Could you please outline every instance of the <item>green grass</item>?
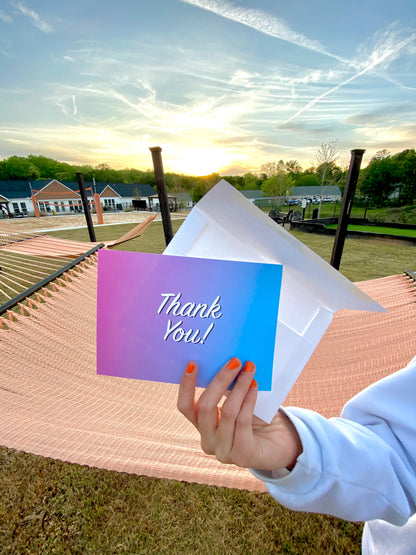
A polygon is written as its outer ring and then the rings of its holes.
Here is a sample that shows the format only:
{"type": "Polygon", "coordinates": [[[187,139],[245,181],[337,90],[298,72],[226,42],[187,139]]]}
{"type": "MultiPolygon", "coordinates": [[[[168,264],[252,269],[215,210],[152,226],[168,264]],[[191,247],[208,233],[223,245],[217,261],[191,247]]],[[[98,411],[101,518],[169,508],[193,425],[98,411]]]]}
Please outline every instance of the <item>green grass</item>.
{"type": "MultiPolygon", "coordinates": [[[[407,269],[415,270],[416,245],[380,239],[365,239],[347,238],[341,262],[340,271],[352,281],[359,281],[377,278],[400,273],[407,269]]],[[[165,245],[162,222],[154,222],[141,237],[116,248],[123,250],[162,253],[165,245]]],[[[330,261],[334,239],[334,237],[302,232],[292,232],[293,235],[327,261],[330,261]]],[[[96,227],[97,240],[102,241],[116,238],[124,234],[134,226],[125,224],[118,226],[96,227]]],[[[69,231],[52,232],[53,236],[67,237],[72,239],[89,241],[87,229],[77,229],[69,231]]],[[[172,226],[175,233],[180,226],[182,221],[173,220],[172,226]]]]}
{"type": "MultiPolygon", "coordinates": [[[[372,208],[366,210],[365,206],[358,203],[352,205],[351,217],[356,218],[364,218],[364,216],[372,222],[391,223],[399,223],[416,224],[416,206],[372,208]]],[[[320,218],[338,217],[340,213],[341,202],[335,203],[322,203],[320,218]]],[[[305,219],[312,219],[313,209],[318,207],[318,205],[308,205],[305,210],[305,219]]],[[[302,213],[302,207],[294,207],[282,206],[279,211],[286,212],[290,209],[298,210],[302,213]]],[[[268,213],[270,209],[263,209],[268,213]]]]}
{"type": "MultiPolygon", "coordinates": [[[[396,236],[412,237],[416,237],[416,229],[401,229],[389,227],[379,226],[367,226],[363,225],[349,224],[348,226],[348,230],[355,231],[360,231],[364,232],[384,234],[396,236]]],[[[336,229],[337,225],[333,224],[325,226],[329,229],[336,229]]]]}
{"type": "MultiPolygon", "coordinates": [[[[258,493],[137,476],[84,467],[0,448],[0,554],[126,554],[135,553],[228,554],[265,553],[309,555],[334,554],[359,554],[362,526],[326,516],[292,512],[275,503],[268,494],[258,493]]],[[[415,249],[412,245],[383,240],[347,239],[340,271],[353,280],[365,280],[401,272],[409,266],[414,269],[415,249]]],[[[118,248],[125,250],[138,250],[142,252],[161,252],[165,249],[162,223],[156,222],[140,238],[118,248]]],[[[327,260],[331,257],[333,237],[296,232],[295,236],[327,260]]],[[[119,237],[133,226],[96,227],[98,241],[119,237]]],[[[87,230],[57,231],[53,235],[88,241],[87,230]]],[[[173,220],[173,229],[177,230],[181,223],[173,220]]]]}
{"type": "Polygon", "coordinates": [[[348,523],[331,517],[292,512],[281,507],[266,494],[136,476],[79,466],[0,448],[0,466],[2,473],[0,484],[0,553],[5,554],[126,554],[139,553],[218,554],[275,553],[320,555],[324,554],[360,554],[361,525],[348,523]]]}
{"type": "MultiPolygon", "coordinates": [[[[117,250],[161,253],[165,248],[165,242],[162,222],[158,221],[152,223],[142,236],[118,246],[117,250]]],[[[119,224],[121,225],[94,226],[94,227],[97,242],[114,240],[122,236],[137,224],[119,224]]],[[[90,240],[87,228],[75,228],[77,229],[55,231],[49,232],[49,235],[61,238],[89,242],[90,240]]],[[[172,220],[172,229],[175,234],[184,220],[172,220]]]]}

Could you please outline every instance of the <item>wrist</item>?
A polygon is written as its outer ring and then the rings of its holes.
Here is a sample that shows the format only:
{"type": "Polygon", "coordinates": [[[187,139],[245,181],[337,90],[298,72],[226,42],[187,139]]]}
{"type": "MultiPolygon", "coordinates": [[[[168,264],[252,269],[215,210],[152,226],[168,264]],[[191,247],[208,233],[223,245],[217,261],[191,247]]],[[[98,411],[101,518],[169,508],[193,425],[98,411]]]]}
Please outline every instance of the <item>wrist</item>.
{"type": "Polygon", "coordinates": [[[301,440],[296,428],[290,419],[284,411],[280,410],[282,418],[282,424],[284,428],[286,437],[285,441],[286,451],[286,455],[287,453],[285,468],[290,471],[295,467],[298,457],[303,453],[303,448],[301,440]]]}

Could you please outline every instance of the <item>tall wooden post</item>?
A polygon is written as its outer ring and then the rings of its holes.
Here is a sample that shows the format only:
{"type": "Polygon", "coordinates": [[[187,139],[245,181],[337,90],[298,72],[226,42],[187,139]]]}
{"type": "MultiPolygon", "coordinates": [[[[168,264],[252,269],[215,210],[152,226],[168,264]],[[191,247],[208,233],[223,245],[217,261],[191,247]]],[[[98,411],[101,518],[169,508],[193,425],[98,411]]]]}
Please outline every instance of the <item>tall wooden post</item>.
{"type": "Polygon", "coordinates": [[[81,172],[77,172],[76,175],[83,206],[88,229],[91,242],[96,242],[96,238],[89,206],[83,178],[83,174],[81,172]]]}
{"type": "Polygon", "coordinates": [[[94,199],[94,203],[96,211],[98,224],[104,224],[102,209],[100,199],[100,197],[98,193],[94,193],[93,197],[94,199]]]}
{"type": "Polygon", "coordinates": [[[40,213],[38,207],[37,201],[34,195],[32,195],[31,198],[34,210],[34,211],[36,218],[40,218],[40,213]]]}
{"type": "Polygon", "coordinates": [[[353,200],[358,179],[361,162],[365,151],[364,149],[355,149],[351,151],[351,160],[342,202],[340,214],[330,263],[335,269],[339,269],[341,259],[350,216],[352,207],[353,200]]]}
{"type": "Polygon", "coordinates": [[[167,195],[165,179],[161,154],[162,148],[157,146],[158,147],[150,147],[153,162],[155,177],[155,181],[158,194],[159,202],[163,224],[166,246],[169,244],[173,237],[173,233],[167,195]]]}

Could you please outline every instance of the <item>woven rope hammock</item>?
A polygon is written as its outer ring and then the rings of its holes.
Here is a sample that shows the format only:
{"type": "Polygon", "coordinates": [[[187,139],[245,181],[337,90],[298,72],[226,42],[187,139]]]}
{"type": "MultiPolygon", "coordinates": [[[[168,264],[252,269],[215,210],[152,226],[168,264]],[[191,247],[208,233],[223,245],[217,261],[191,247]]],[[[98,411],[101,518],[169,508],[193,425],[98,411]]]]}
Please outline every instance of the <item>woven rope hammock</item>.
{"type": "MultiPolygon", "coordinates": [[[[46,302],[38,302],[35,296],[22,310],[23,314],[7,312],[0,330],[1,357],[0,370],[0,445],[52,458],[106,469],[150,476],[253,490],[264,491],[264,485],[244,469],[221,464],[201,451],[196,431],[176,410],[177,386],[95,375],[96,279],[97,273],[96,254],[92,255],[56,281],[52,289],[38,294],[47,296],[46,302]]],[[[294,387],[285,403],[318,410],[327,416],[337,415],[346,400],[369,384],[405,366],[416,352],[416,289],[414,280],[404,274],[360,283],[359,287],[389,310],[387,314],[344,310],[336,314],[329,328],[294,387]]]]}
{"type": "Polygon", "coordinates": [[[26,295],[26,291],[43,280],[47,282],[50,276],[57,277],[61,270],[76,266],[79,260],[100,248],[111,248],[140,236],[153,221],[157,214],[153,214],[121,237],[115,240],[103,242],[85,242],[56,238],[47,234],[18,232],[14,234],[0,228],[0,305],[15,298],[20,294],[22,298],[26,295]]]}

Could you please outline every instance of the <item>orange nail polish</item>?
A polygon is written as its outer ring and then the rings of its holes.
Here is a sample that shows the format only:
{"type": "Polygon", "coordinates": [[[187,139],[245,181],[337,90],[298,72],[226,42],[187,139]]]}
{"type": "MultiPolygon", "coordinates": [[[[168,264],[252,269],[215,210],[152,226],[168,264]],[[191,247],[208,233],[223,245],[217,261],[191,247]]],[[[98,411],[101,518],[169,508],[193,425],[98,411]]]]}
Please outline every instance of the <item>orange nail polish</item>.
{"type": "Polygon", "coordinates": [[[253,379],[251,383],[250,388],[255,388],[257,385],[257,383],[255,379],[253,379]]]}
{"type": "Polygon", "coordinates": [[[243,371],[247,372],[251,372],[254,368],[254,364],[251,361],[247,361],[244,366],[243,369],[243,371]]]}
{"type": "Polygon", "coordinates": [[[190,374],[194,371],[196,366],[195,365],[194,363],[190,362],[189,362],[187,366],[186,371],[189,375],[190,374]]]}
{"type": "Polygon", "coordinates": [[[237,368],[239,366],[240,362],[236,357],[233,357],[228,363],[227,365],[228,369],[233,370],[237,368]]]}

